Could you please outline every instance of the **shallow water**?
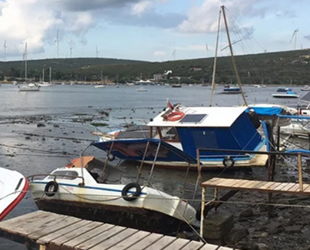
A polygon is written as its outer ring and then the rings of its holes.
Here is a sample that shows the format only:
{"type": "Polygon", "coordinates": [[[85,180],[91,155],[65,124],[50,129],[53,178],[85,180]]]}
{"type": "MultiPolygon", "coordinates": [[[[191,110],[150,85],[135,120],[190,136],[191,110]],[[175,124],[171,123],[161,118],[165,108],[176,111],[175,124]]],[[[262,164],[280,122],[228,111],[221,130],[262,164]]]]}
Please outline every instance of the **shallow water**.
{"type": "MultiPolygon", "coordinates": [[[[98,121],[105,118],[97,114],[101,110],[110,110],[110,115],[105,120],[110,126],[99,128],[103,131],[108,131],[119,127],[124,123],[146,123],[165,107],[167,97],[172,104],[179,103],[188,106],[209,106],[211,87],[191,86],[185,86],[181,88],[172,88],[164,86],[145,86],[148,92],[137,92],[138,86],[121,86],[117,88],[113,86],[98,89],[91,86],[64,86],[42,87],[40,92],[19,92],[16,86],[2,84],[0,88],[0,157],[1,167],[19,171],[26,176],[39,173],[49,173],[57,167],[66,165],[72,158],[79,157],[79,153],[95,138],[90,134],[95,129],[88,123],[75,123],[72,118],[85,114],[98,121]],[[38,128],[36,124],[40,121],[44,122],[46,127],[38,128]],[[55,128],[54,124],[60,126],[55,128]]],[[[159,168],[154,174],[152,181],[155,186],[168,193],[176,194],[182,190],[185,172],[173,170],[169,170],[169,178],[167,178],[167,171],[159,168]]],[[[248,104],[259,103],[270,103],[285,104],[292,107],[296,107],[297,99],[275,99],[270,95],[276,92],[276,87],[260,88],[244,87],[248,104]]],[[[209,172],[203,174],[203,179],[207,179],[213,176],[231,177],[230,178],[247,176],[251,178],[259,176],[267,176],[266,169],[254,169],[253,172],[236,171],[232,172],[209,172]]],[[[227,95],[219,94],[223,87],[218,87],[213,98],[213,104],[220,106],[242,105],[243,103],[241,95],[227,95]]],[[[10,218],[37,210],[29,192],[22,201],[6,218],[10,218]]],[[[192,197],[198,173],[190,172],[188,178],[188,183],[185,197],[192,197]]],[[[24,249],[24,247],[0,238],[0,249],[24,249]]],[[[135,167],[127,167],[126,178],[136,178],[135,167]]],[[[148,179],[149,169],[144,169],[144,178],[148,179]]],[[[90,153],[99,154],[99,152],[90,151],[90,153]]]]}

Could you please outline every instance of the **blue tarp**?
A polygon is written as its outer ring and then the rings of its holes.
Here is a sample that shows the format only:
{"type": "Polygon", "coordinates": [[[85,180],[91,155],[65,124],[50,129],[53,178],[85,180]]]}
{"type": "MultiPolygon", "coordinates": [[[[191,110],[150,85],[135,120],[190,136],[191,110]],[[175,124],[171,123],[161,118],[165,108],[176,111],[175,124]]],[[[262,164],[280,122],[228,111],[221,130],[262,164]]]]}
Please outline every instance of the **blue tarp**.
{"type": "Polygon", "coordinates": [[[91,144],[100,149],[110,153],[116,157],[120,159],[129,160],[143,160],[144,154],[147,156],[144,159],[146,161],[154,161],[156,153],[159,144],[160,142],[160,147],[156,161],[171,161],[180,162],[197,163],[197,159],[185,153],[181,150],[163,141],[156,139],[132,139],[130,140],[114,140],[102,142],[95,142],[91,144]],[[146,153],[145,152],[148,143],[148,149],[146,153]],[[112,148],[111,152],[110,150],[111,146],[112,148]]]}
{"type": "Polygon", "coordinates": [[[245,112],[249,112],[250,109],[252,109],[259,115],[264,115],[271,116],[281,114],[282,110],[282,108],[280,107],[249,107],[249,109],[245,112]]]}

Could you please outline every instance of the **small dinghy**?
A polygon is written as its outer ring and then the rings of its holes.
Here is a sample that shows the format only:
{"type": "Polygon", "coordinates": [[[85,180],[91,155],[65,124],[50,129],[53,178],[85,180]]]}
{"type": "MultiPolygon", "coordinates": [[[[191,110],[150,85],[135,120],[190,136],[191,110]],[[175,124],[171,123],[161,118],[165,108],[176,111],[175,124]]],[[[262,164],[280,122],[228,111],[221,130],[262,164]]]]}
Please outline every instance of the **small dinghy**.
{"type": "Polygon", "coordinates": [[[26,178],[21,174],[19,172],[6,169],[2,168],[0,168],[0,221],[10,212],[11,212],[16,205],[20,202],[26,193],[28,189],[28,182],[26,178]]]}

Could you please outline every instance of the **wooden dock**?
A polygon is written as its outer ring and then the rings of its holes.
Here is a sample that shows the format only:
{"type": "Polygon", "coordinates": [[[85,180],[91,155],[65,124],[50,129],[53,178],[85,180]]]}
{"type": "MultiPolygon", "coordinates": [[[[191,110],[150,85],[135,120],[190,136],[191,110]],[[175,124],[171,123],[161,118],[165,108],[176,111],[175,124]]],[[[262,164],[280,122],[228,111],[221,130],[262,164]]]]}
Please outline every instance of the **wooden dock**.
{"type": "Polygon", "coordinates": [[[202,187],[207,188],[205,187],[224,188],[230,189],[247,190],[255,191],[272,192],[288,193],[295,194],[310,194],[310,184],[292,183],[288,183],[268,181],[263,181],[249,180],[239,179],[217,178],[213,178],[209,180],[202,183],[202,187]]]}
{"type": "Polygon", "coordinates": [[[133,250],[159,250],[163,249],[168,250],[177,250],[181,249],[188,250],[227,250],[232,248],[223,247],[210,244],[205,244],[201,242],[178,238],[124,227],[81,219],[74,217],[41,211],[37,211],[32,213],[0,222],[0,236],[26,245],[30,248],[45,250],[71,250],[75,249],[82,250],[105,250],[103,249],[118,250],[124,249],[133,250]]]}

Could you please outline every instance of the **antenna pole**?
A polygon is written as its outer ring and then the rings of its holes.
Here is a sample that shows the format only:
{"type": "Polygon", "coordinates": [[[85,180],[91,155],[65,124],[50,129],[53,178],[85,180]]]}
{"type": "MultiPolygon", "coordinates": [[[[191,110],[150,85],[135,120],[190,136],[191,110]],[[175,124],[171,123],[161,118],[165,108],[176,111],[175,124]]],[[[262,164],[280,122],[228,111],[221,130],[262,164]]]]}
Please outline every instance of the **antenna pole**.
{"type": "Polygon", "coordinates": [[[27,41],[25,44],[25,81],[27,81],[27,41]]]}
{"type": "Polygon", "coordinates": [[[216,66],[217,58],[218,46],[219,36],[220,24],[221,14],[221,10],[219,11],[218,26],[217,35],[216,44],[215,53],[213,69],[212,79],[211,92],[210,105],[209,105],[211,108],[212,104],[213,96],[215,88],[215,80],[216,66]]]}
{"type": "Polygon", "coordinates": [[[229,31],[226,18],[225,9],[225,5],[221,6],[223,13],[224,20],[226,29],[227,37],[231,54],[231,57],[233,66],[236,76],[238,85],[241,91],[242,97],[246,106],[248,105],[246,100],[245,97],[244,93],[242,89],[241,82],[237,67],[236,66],[235,60],[234,58],[233,51],[230,38],[229,31]]]}

